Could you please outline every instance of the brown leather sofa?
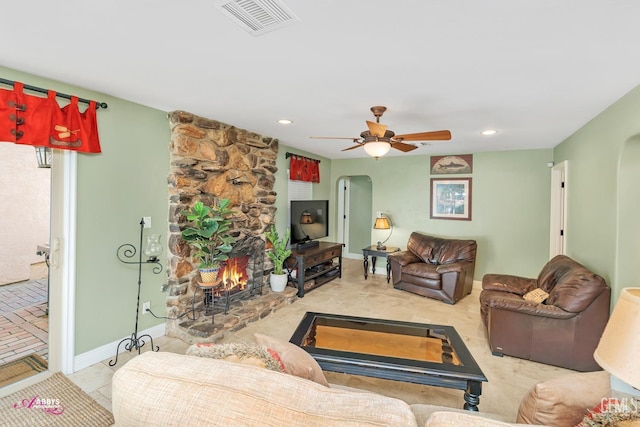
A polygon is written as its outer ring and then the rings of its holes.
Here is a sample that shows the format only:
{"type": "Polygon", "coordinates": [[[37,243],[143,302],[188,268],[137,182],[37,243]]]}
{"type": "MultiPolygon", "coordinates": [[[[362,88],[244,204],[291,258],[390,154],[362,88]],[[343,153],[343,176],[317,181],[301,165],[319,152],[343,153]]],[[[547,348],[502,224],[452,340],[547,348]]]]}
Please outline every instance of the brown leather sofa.
{"type": "Polygon", "coordinates": [[[545,265],[536,279],[509,275],[488,274],[483,277],[480,299],[481,316],[486,327],[491,350],[494,355],[507,355],[580,371],[593,371],[601,369],[592,357],[609,317],[610,305],[610,289],[602,278],[567,256],[557,255],[545,265]],[[538,288],[549,294],[546,300],[540,303],[525,300],[528,293],[538,288]]]}
{"type": "Polygon", "coordinates": [[[441,300],[450,304],[454,304],[459,300],[470,293],[472,289],[477,245],[475,240],[461,240],[432,237],[418,232],[413,232],[410,236],[407,246],[407,250],[390,254],[388,258],[391,269],[394,288],[441,300]]]}

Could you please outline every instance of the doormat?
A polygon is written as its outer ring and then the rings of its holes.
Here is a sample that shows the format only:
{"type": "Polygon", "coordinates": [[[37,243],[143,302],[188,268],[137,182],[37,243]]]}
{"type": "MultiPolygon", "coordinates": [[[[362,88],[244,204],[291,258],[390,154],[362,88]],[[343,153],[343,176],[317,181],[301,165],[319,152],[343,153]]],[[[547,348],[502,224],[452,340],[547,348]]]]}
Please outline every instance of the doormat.
{"type": "Polygon", "coordinates": [[[104,427],[112,426],[114,422],[113,415],[61,373],[56,373],[47,379],[0,399],[0,426],[74,427],[79,426],[104,427]]]}
{"type": "Polygon", "coordinates": [[[48,362],[38,355],[34,353],[10,362],[0,365],[0,387],[10,384],[47,370],[48,362]]]}

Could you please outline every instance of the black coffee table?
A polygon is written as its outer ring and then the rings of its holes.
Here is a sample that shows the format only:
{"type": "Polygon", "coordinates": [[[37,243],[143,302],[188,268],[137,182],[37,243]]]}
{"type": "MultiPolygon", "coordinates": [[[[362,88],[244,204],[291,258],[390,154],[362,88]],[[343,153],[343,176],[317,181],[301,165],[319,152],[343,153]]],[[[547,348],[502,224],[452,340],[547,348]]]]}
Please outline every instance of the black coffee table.
{"type": "Polygon", "coordinates": [[[303,348],[317,361],[323,370],[393,380],[464,390],[464,410],[477,411],[483,382],[487,379],[455,329],[450,326],[426,324],[310,312],[307,312],[291,337],[290,342],[303,348]]]}

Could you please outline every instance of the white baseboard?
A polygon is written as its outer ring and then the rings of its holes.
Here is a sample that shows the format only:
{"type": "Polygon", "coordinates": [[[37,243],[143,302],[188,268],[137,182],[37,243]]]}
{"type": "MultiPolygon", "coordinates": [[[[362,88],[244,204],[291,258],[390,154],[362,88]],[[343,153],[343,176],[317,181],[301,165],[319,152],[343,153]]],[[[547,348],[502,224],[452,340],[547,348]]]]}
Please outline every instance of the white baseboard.
{"type": "Polygon", "coordinates": [[[378,274],[383,275],[386,277],[387,272],[386,267],[386,263],[385,261],[385,265],[381,267],[377,265],[375,271],[373,271],[373,274],[378,274]]]}
{"type": "MultiPolygon", "coordinates": [[[[369,260],[369,274],[380,274],[386,276],[386,258],[379,257],[379,261],[376,266],[375,272],[371,272],[372,266],[372,262],[373,261],[369,260]],[[381,263],[384,265],[380,266],[380,264],[381,263]]],[[[343,258],[354,259],[364,262],[364,259],[362,253],[343,253],[343,258]]]]}
{"type": "MultiPolygon", "coordinates": [[[[97,363],[99,363],[109,358],[115,357],[115,352],[121,340],[118,340],[94,349],[74,357],[74,361],[73,365],[74,373],[97,363]]],[[[166,324],[163,323],[142,331],[139,331],[138,336],[149,335],[154,339],[165,335],[166,324]]],[[[124,352],[124,346],[120,347],[121,352],[124,352]]],[[[69,374],[73,372],[65,372],[65,374],[69,374]]]]}
{"type": "Polygon", "coordinates": [[[363,256],[362,253],[346,253],[346,252],[342,254],[344,258],[353,259],[363,260],[363,256]]]}

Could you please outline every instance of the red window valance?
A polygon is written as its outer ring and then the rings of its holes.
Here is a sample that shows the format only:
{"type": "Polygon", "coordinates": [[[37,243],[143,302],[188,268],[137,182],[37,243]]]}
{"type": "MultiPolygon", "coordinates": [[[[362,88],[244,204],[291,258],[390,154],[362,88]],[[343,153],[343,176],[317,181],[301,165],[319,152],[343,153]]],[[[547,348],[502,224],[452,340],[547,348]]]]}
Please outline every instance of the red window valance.
{"type": "Polygon", "coordinates": [[[96,110],[96,101],[90,101],[89,106],[84,112],[80,112],[78,104],[78,97],[72,96],[70,104],[61,109],[56,100],[56,92],[49,90],[47,98],[29,95],[23,92],[24,85],[19,82],[14,82],[14,90],[0,89],[0,141],[6,141],[20,144],[47,147],[93,153],[101,153],[98,132],[96,110]]]}
{"type": "Polygon", "coordinates": [[[319,183],[320,181],[319,164],[320,160],[311,159],[303,156],[291,155],[290,160],[289,176],[290,180],[297,180],[301,181],[319,183]]]}

